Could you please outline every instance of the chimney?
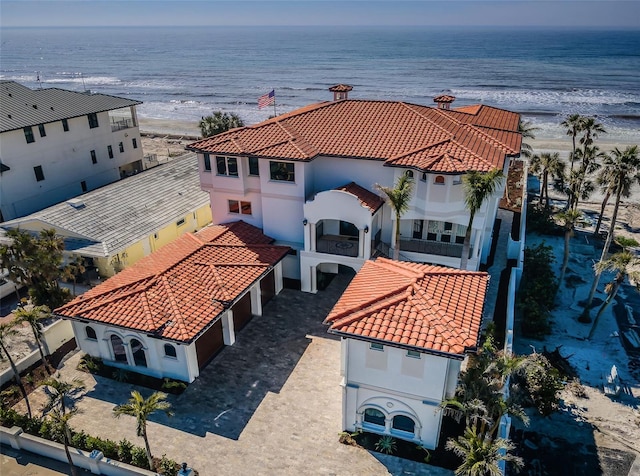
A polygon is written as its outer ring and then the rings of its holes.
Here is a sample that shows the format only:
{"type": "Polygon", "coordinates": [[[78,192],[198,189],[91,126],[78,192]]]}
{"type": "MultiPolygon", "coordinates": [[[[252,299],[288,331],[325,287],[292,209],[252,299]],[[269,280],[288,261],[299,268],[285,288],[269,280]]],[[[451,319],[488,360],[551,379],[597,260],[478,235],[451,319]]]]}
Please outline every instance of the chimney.
{"type": "Polygon", "coordinates": [[[455,101],[455,97],[450,95],[443,94],[435,97],[433,100],[437,105],[438,109],[444,109],[449,110],[450,108],[451,103],[455,101]]]}
{"type": "Polygon", "coordinates": [[[341,100],[348,99],[348,92],[354,88],[352,86],[344,84],[339,84],[329,88],[329,92],[330,91],[334,93],[333,101],[337,101],[341,100]]]}

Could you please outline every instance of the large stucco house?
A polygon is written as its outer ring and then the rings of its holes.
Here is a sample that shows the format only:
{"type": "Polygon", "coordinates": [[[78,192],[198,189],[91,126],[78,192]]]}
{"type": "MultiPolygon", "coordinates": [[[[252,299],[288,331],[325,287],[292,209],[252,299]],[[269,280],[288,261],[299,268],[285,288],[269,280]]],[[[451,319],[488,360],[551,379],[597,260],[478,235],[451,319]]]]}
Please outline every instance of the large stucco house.
{"type": "Polygon", "coordinates": [[[484,302],[489,276],[483,272],[460,270],[424,264],[378,258],[366,262],[327,317],[326,322],[330,324],[329,332],[341,337],[341,362],[343,418],[342,427],[347,431],[362,430],[412,441],[433,450],[438,444],[442,419],[441,401],[454,395],[462,363],[467,352],[474,352],[478,344],[484,302]]]}
{"type": "MultiPolygon", "coordinates": [[[[357,270],[372,256],[389,255],[399,246],[401,259],[459,268],[469,214],[464,202],[462,176],[470,170],[487,171],[497,168],[507,173],[510,159],[520,154],[519,114],[484,105],[451,108],[454,97],[443,95],[436,98],[437,108],[395,101],[348,99],[349,85],[331,87],[334,100],[311,105],[251,126],[239,128],[191,144],[189,148],[198,153],[201,187],[210,193],[213,223],[223,223],[240,218],[262,229],[278,243],[290,246],[294,251],[283,263],[284,277],[300,281],[302,291],[317,292],[319,272],[336,273],[340,264],[357,270]],[[413,176],[415,184],[410,207],[400,220],[401,243],[395,243],[395,220],[391,208],[375,193],[377,184],[391,187],[402,174],[413,176]]],[[[468,269],[476,271],[489,254],[493,225],[504,186],[486,201],[473,222],[468,269]]]]}
{"type": "Polygon", "coordinates": [[[186,233],[196,231],[211,223],[211,211],[208,194],[200,189],[197,159],[194,153],[188,153],[181,157],[159,166],[19,218],[0,223],[2,229],[21,229],[35,234],[45,229],[54,229],[57,235],[64,239],[65,258],[83,257],[86,269],[96,269],[101,277],[110,277],[186,233]]]}
{"type": "Polygon", "coordinates": [[[16,82],[0,80],[0,143],[0,222],[23,216],[115,181],[126,175],[143,170],[143,154],[135,107],[142,102],[101,94],[77,92],[55,88],[33,90],[16,82]]]}
{"type": "Polygon", "coordinates": [[[271,245],[272,240],[252,225],[239,221],[223,226],[208,226],[194,234],[186,234],[65,305],[55,310],[55,315],[71,321],[77,344],[82,351],[113,366],[160,378],[171,378],[192,382],[207,363],[226,345],[233,345],[237,334],[253,316],[260,316],[264,305],[282,289],[282,260],[290,248],[271,245]]]}

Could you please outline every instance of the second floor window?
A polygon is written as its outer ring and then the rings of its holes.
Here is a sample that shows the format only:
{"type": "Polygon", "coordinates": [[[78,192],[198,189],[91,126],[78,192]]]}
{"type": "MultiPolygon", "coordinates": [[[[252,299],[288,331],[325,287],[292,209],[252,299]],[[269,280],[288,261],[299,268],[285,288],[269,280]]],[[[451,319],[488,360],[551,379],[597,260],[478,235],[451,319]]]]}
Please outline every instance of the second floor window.
{"type": "Polygon", "coordinates": [[[45,180],[45,179],[43,171],[42,166],[39,165],[34,167],[34,171],[36,179],[38,182],[41,181],[45,180]]]}
{"type": "Polygon", "coordinates": [[[132,145],[134,149],[137,149],[138,145],[137,143],[137,139],[136,138],[132,138],[132,145]]]}
{"type": "Polygon", "coordinates": [[[124,153],[124,147],[123,142],[120,142],[119,145],[119,149],[120,153],[124,153]]]}
{"type": "Polygon", "coordinates": [[[114,157],[113,149],[111,145],[108,145],[107,147],[108,151],[108,155],[110,159],[113,159],[114,157]]]}
{"type": "Polygon", "coordinates": [[[97,157],[95,149],[90,151],[92,163],[95,164],[97,163],[97,157]]]}
{"type": "Polygon", "coordinates": [[[249,175],[254,176],[259,176],[259,171],[258,158],[256,157],[249,157],[248,161],[249,167],[249,175]]]}
{"type": "Polygon", "coordinates": [[[35,142],[35,139],[31,125],[23,128],[24,133],[25,137],[27,143],[31,143],[35,142]]]}
{"type": "Polygon", "coordinates": [[[69,131],[69,127],[68,120],[66,119],[62,119],[63,130],[66,132],[69,131]]]}
{"type": "Polygon", "coordinates": [[[41,125],[38,125],[40,136],[41,137],[45,137],[46,135],[45,125],[43,124],[39,124],[41,125]]]}
{"type": "Polygon", "coordinates": [[[234,200],[228,200],[229,209],[229,213],[235,214],[239,214],[250,215],[252,214],[251,202],[240,201],[234,200]]]}
{"type": "Polygon", "coordinates": [[[206,153],[204,155],[204,170],[207,171],[211,171],[211,159],[210,154],[206,153]]]}
{"type": "Polygon", "coordinates": [[[271,180],[282,181],[295,182],[294,164],[292,163],[271,161],[270,164],[270,176],[271,180]]]}
{"type": "Polygon", "coordinates": [[[99,127],[98,118],[96,113],[91,113],[87,115],[90,129],[91,128],[95,128],[99,127]]]}
{"type": "Polygon", "coordinates": [[[237,177],[238,175],[237,159],[233,157],[216,156],[217,174],[220,175],[232,176],[237,177]]]}

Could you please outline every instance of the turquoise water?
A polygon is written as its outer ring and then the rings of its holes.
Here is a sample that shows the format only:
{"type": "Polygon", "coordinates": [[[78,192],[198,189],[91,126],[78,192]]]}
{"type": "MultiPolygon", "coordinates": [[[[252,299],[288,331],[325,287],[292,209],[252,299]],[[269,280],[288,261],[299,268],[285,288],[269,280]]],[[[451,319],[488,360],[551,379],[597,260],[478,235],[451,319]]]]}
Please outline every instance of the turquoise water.
{"type": "Polygon", "coordinates": [[[315,102],[332,99],[327,87],[341,82],[355,86],[350,98],[389,99],[430,105],[433,96],[446,90],[457,97],[456,105],[485,103],[521,112],[538,124],[557,124],[563,114],[576,113],[597,115],[605,125],[636,134],[640,126],[640,31],[529,29],[520,30],[411,27],[195,27],[160,27],[152,28],[19,28],[2,30],[0,76],[34,87],[57,87],[126,96],[145,102],[138,110],[142,117],[195,121],[214,110],[234,111],[248,123],[259,122],[274,112],[271,108],[257,110],[257,97],[275,88],[278,114],[315,102]]]}

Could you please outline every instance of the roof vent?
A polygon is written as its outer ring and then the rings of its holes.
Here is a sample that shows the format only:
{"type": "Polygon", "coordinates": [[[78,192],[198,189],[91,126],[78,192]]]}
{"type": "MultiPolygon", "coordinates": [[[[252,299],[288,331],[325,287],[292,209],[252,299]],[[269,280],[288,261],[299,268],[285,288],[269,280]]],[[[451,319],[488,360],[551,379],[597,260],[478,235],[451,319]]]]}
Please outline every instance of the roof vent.
{"type": "Polygon", "coordinates": [[[78,198],[74,198],[74,199],[67,200],[66,204],[67,203],[75,209],[81,209],[85,208],[85,204],[83,200],[78,198]]]}
{"type": "Polygon", "coordinates": [[[33,104],[33,108],[35,109],[39,109],[38,108],[37,104],[33,104]]]}
{"type": "Polygon", "coordinates": [[[451,103],[455,101],[456,98],[451,95],[443,94],[437,96],[433,99],[434,101],[437,105],[439,109],[450,109],[450,107],[451,103]]]}
{"type": "Polygon", "coordinates": [[[329,91],[333,92],[334,96],[333,100],[335,101],[348,99],[348,92],[354,88],[352,86],[344,84],[339,84],[329,88],[329,91]]]}

